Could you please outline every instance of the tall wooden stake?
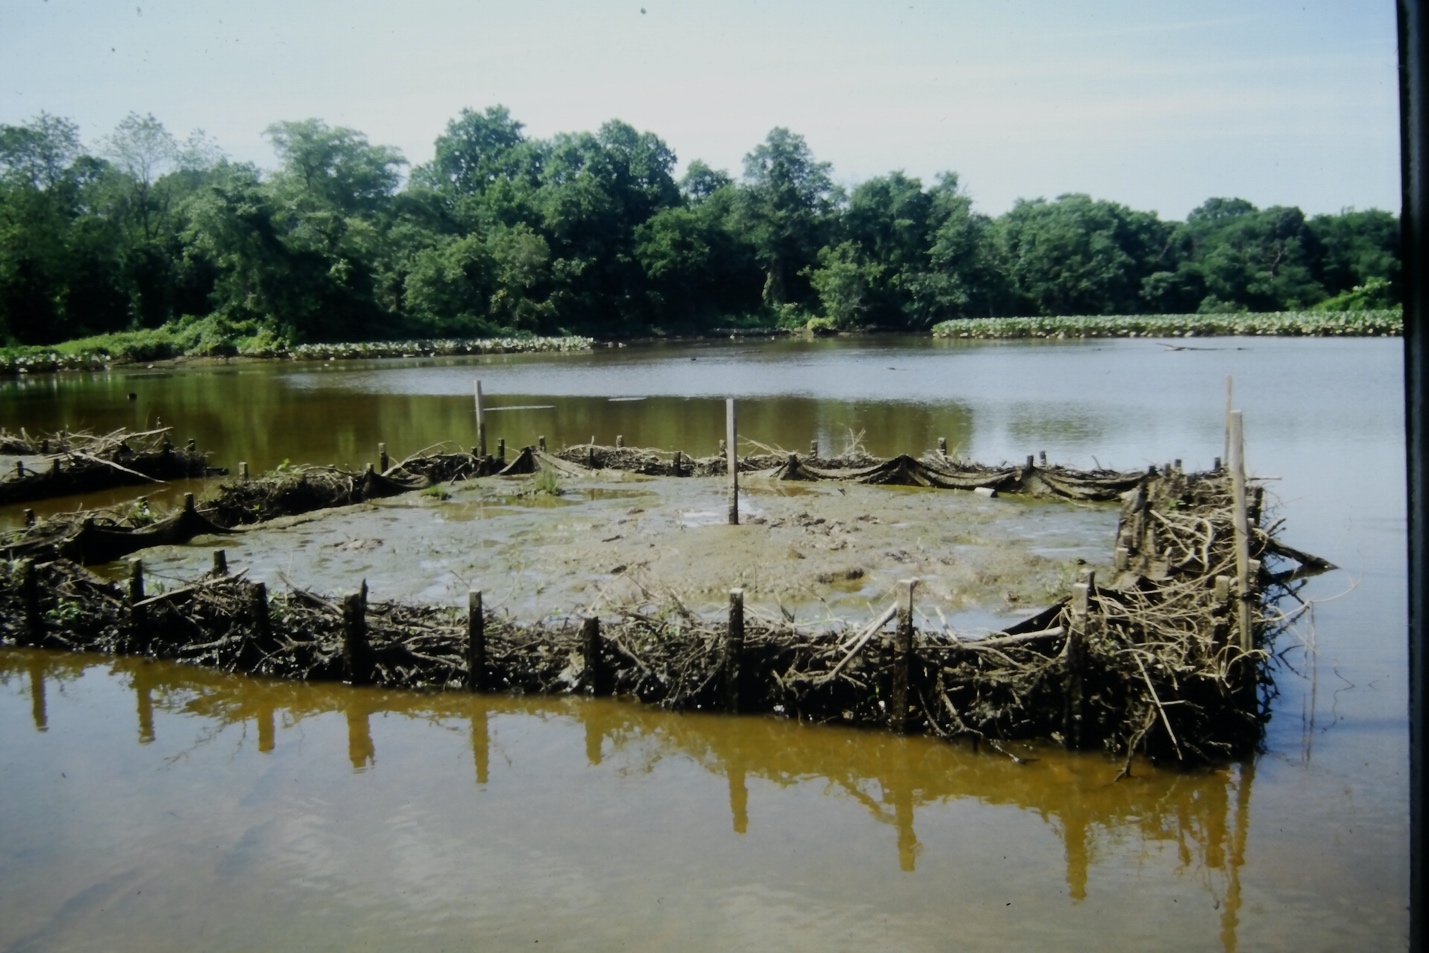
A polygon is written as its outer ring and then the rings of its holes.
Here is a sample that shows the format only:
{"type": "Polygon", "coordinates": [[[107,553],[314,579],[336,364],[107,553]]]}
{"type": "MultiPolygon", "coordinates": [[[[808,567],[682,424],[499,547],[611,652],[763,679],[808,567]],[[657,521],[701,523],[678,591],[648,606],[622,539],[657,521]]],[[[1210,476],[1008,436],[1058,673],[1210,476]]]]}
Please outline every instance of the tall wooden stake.
{"type": "Polygon", "coordinates": [[[605,686],[601,662],[601,640],[598,617],[592,616],[582,621],[581,640],[583,653],[585,690],[592,694],[603,694],[605,686]]]}
{"type": "Polygon", "coordinates": [[[738,468],[736,402],[734,398],[728,398],[726,404],[727,415],[726,426],[726,456],[729,480],[728,524],[739,525],[738,500],[738,468]]]}
{"type": "Polygon", "coordinates": [[[474,385],[476,426],[477,433],[476,456],[483,459],[486,455],[486,434],[484,418],[482,386],[480,380],[475,380],[474,385]]]}
{"type": "Polygon", "coordinates": [[[1247,501],[1244,450],[1243,419],[1241,411],[1231,411],[1228,415],[1229,458],[1232,481],[1234,536],[1237,582],[1239,639],[1241,652],[1250,652],[1253,648],[1251,593],[1249,574],[1249,531],[1246,507],[1247,501]]]}
{"type": "Polygon", "coordinates": [[[366,685],[372,681],[372,653],[367,637],[365,614],[366,607],[365,592],[357,592],[344,597],[342,604],[343,626],[343,658],[349,682],[354,685],[366,685]]]}

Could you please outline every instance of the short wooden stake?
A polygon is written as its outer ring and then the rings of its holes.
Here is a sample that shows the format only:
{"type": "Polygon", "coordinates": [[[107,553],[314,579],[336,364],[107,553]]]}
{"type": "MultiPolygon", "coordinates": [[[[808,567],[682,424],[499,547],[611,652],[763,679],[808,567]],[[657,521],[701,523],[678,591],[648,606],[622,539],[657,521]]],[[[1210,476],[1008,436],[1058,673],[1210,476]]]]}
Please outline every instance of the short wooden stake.
{"type": "Polygon", "coordinates": [[[675,450],[673,456],[673,464],[672,464],[674,475],[678,476],[682,475],[683,463],[683,455],[681,451],[675,450]]]}
{"type": "Polygon", "coordinates": [[[1084,705],[1083,673],[1086,641],[1090,627],[1091,595],[1095,586],[1094,572],[1085,568],[1079,572],[1078,582],[1073,585],[1070,607],[1070,622],[1064,658],[1065,686],[1065,704],[1063,722],[1063,743],[1067,748],[1081,748],[1084,705]]]}
{"type": "Polygon", "coordinates": [[[38,570],[33,559],[27,559],[22,562],[21,575],[25,620],[25,632],[28,643],[34,645],[40,644],[43,639],[43,618],[40,611],[38,570]]]}
{"type": "Polygon", "coordinates": [[[744,589],[734,588],[729,591],[729,609],[726,645],[725,673],[725,708],[728,713],[738,714],[740,705],[740,679],[743,645],[744,647],[744,589]]]}
{"type": "Polygon", "coordinates": [[[33,527],[36,523],[36,515],[34,510],[28,508],[24,510],[24,522],[26,527],[33,527]]]}
{"type": "Polygon", "coordinates": [[[898,581],[897,628],[895,634],[893,652],[893,681],[890,701],[889,722],[891,730],[901,733],[906,731],[908,726],[908,710],[909,688],[913,650],[913,595],[917,579],[898,581]]]}
{"type": "Polygon", "coordinates": [[[1129,551],[1127,547],[1123,546],[1119,546],[1115,548],[1113,568],[1118,572],[1122,572],[1126,571],[1129,565],[1129,551]]]}
{"type": "Polygon", "coordinates": [[[130,575],[128,583],[130,637],[138,652],[146,652],[148,648],[147,616],[146,607],[142,604],[145,598],[145,583],[142,559],[133,559],[130,564],[130,575]]]}
{"type": "Polygon", "coordinates": [[[937,449],[939,454],[943,459],[947,460],[947,441],[945,437],[939,437],[937,440],[937,449]]]}
{"type": "Polygon", "coordinates": [[[547,447],[546,437],[543,435],[538,436],[538,450],[546,453],[547,447]]]}
{"type": "Polygon", "coordinates": [[[193,453],[196,452],[196,442],[195,438],[189,438],[186,445],[186,448],[189,453],[193,453]]]}
{"type": "Polygon", "coordinates": [[[250,619],[254,635],[260,648],[266,650],[272,642],[271,622],[267,598],[266,584],[259,582],[250,587],[248,592],[250,619]]]}
{"type": "Polygon", "coordinates": [[[506,455],[506,442],[504,438],[499,438],[497,444],[497,458],[504,467],[506,455]]]}
{"type": "Polygon", "coordinates": [[[581,631],[581,639],[584,666],[583,681],[585,691],[592,694],[604,694],[605,682],[601,656],[601,641],[599,621],[596,616],[584,618],[581,631]]]}
{"type": "Polygon", "coordinates": [[[616,448],[624,448],[624,439],[623,435],[618,434],[615,440],[615,444],[616,448]]]}
{"type": "Polygon", "coordinates": [[[1042,468],[1046,468],[1047,464],[1047,456],[1045,451],[1039,451],[1039,464],[1042,468]]]}
{"type": "Polygon", "coordinates": [[[240,481],[246,481],[249,479],[249,464],[245,461],[240,461],[238,467],[240,481]]]}
{"type": "Polygon", "coordinates": [[[468,594],[467,647],[467,672],[466,687],[469,692],[480,692],[486,690],[486,646],[482,594],[481,590],[470,590],[468,594]]]}
{"type": "Polygon", "coordinates": [[[368,642],[365,615],[365,592],[351,593],[344,597],[342,603],[343,627],[343,658],[348,680],[352,685],[366,685],[372,682],[372,653],[368,642]]]}
{"type": "Polygon", "coordinates": [[[476,457],[486,457],[486,434],[484,417],[482,385],[480,380],[475,380],[474,385],[476,428],[477,432],[476,457]]]}
{"type": "Polygon", "coordinates": [[[222,549],[215,549],[212,555],[212,574],[219,576],[227,575],[228,569],[226,559],[226,552],[222,549]]]}
{"type": "Polygon", "coordinates": [[[18,479],[23,479],[25,475],[25,469],[22,461],[16,461],[16,475],[18,479]]]}
{"type": "Polygon", "coordinates": [[[193,493],[184,493],[183,509],[185,513],[191,513],[195,512],[195,498],[193,493]]]}
{"type": "Polygon", "coordinates": [[[819,452],[819,441],[816,439],[810,441],[809,457],[817,460],[819,452]]]}
{"type": "Polygon", "coordinates": [[[386,442],[378,442],[378,449],[379,469],[384,474],[390,467],[390,462],[386,442]]]}
{"type": "Polygon", "coordinates": [[[1034,459],[1033,455],[1027,455],[1025,463],[1025,469],[1029,471],[1035,469],[1034,463],[1034,459]]]}
{"type": "Polygon", "coordinates": [[[734,397],[726,400],[726,455],[729,479],[728,524],[739,525],[738,498],[738,467],[736,406],[734,397]]]}

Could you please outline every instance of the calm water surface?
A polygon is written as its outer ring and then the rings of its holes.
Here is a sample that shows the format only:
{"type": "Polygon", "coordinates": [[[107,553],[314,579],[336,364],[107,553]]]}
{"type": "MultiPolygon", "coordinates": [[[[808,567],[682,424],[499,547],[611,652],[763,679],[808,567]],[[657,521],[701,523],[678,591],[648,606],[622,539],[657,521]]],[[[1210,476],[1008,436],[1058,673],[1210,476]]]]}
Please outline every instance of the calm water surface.
{"type": "Polygon", "coordinates": [[[1271,480],[1289,541],[1344,567],[1311,583],[1312,612],[1287,636],[1265,753],[1253,761],[1189,775],[1140,765],[1127,781],[1103,757],[1042,750],[1025,766],[984,750],[749,718],[677,716],[612,702],[418,696],[238,679],[146,662],[0,650],[0,949],[440,949],[448,947],[594,949],[1370,949],[1403,947],[1407,928],[1407,759],[1401,350],[1398,341],[1195,339],[1185,351],[1146,341],[962,344],[895,339],[619,348],[587,355],[142,371],[0,383],[0,427],[103,429],[167,424],[215,452],[215,462],[363,464],[385,440],[396,457],[445,441],[472,442],[471,380],[480,378],[493,410],[489,433],[513,444],[597,440],[709,453],[722,434],[724,396],[741,397],[741,435],[773,446],[838,448],[853,433],[874,453],[920,452],[943,436],[964,455],[991,463],[1045,450],[1054,462],[1131,468],[1178,458],[1200,468],[1221,454],[1226,375],[1246,413],[1250,468],[1271,480]]]}

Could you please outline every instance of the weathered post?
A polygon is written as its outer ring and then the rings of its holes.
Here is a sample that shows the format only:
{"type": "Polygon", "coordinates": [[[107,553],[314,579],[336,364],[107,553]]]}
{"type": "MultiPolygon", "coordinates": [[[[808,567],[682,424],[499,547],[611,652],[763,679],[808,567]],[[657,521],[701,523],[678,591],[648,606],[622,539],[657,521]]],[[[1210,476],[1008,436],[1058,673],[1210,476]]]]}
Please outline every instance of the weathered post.
{"type": "Polygon", "coordinates": [[[624,437],[620,434],[616,434],[615,445],[617,449],[624,448],[624,437]]]}
{"type": "Polygon", "coordinates": [[[24,510],[24,522],[26,527],[33,527],[36,523],[35,510],[28,508],[24,510]]]}
{"type": "Polygon", "coordinates": [[[17,479],[23,479],[25,475],[25,469],[22,461],[16,461],[16,475],[17,479]]]}
{"type": "Polygon", "coordinates": [[[255,639],[260,649],[267,651],[272,643],[272,634],[266,588],[265,583],[259,582],[249,588],[248,595],[250,619],[255,639]]]}
{"type": "Polygon", "coordinates": [[[384,474],[390,467],[390,462],[386,442],[378,442],[378,448],[379,470],[384,474]]]}
{"type": "Polygon", "coordinates": [[[1070,607],[1070,621],[1064,656],[1065,688],[1066,692],[1063,725],[1063,742],[1066,747],[1076,749],[1082,746],[1082,725],[1084,709],[1084,669],[1085,647],[1090,625],[1090,598],[1095,586],[1094,572],[1088,568],[1079,572],[1078,582],[1073,585],[1070,607]]]}
{"type": "Polygon", "coordinates": [[[351,685],[368,685],[372,680],[372,663],[371,650],[367,637],[365,614],[366,605],[363,591],[345,596],[342,602],[343,628],[343,660],[348,680],[351,685]]]}
{"type": "Polygon", "coordinates": [[[131,640],[138,652],[146,652],[148,648],[147,615],[146,608],[143,604],[145,597],[145,585],[142,559],[133,559],[130,564],[130,575],[128,583],[129,620],[131,640]]]}
{"type": "Polygon", "coordinates": [[[191,514],[195,512],[195,500],[194,493],[184,493],[183,509],[184,513],[191,514]]]}
{"type": "Polygon", "coordinates": [[[816,437],[810,443],[809,455],[811,459],[817,459],[819,452],[819,443],[816,437]]]}
{"type": "Polygon", "coordinates": [[[249,464],[245,461],[240,461],[238,467],[240,481],[246,481],[249,479],[249,464]]]}
{"type": "Polygon", "coordinates": [[[734,398],[728,398],[726,402],[726,454],[729,482],[728,524],[739,525],[738,500],[738,466],[736,404],[734,398]]]}
{"type": "Polygon", "coordinates": [[[1226,379],[1225,424],[1225,436],[1223,457],[1229,465],[1233,464],[1231,448],[1232,443],[1231,428],[1231,416],[1233,412],[1233,376],[1228,375],[1226,379]]]}
{"type": "Polygon", "coordinates": [[[481,590],[470,590],[468,595],[467,646],[467,673],[466,686],[468,691],[475,692],[485,691],[486,686],[485,668],[486,664],[486,648],[482,594],[481,590]]]}
{"type": "Polygon", "coordinates": [[[909,688],[913,650],[913,595],[917,579],[898,581],[897,629],[895,633],[893,652],[893,679],[889,715],[889,722],[891,730],[901,733],[907,731],[909,688]]]}
{"type": "Polygon", "coordinates": [[[734,588],[729,591],[729,608],[725,666],[725,708],[728,713],[735,714],[739,712],[740,700],[739,693],[742,656],[744,641],[744,589],[734,588]]]}
{"type": "Polygon", "coordinates": [[[21,567],[21,580],[25,617],[25,631],[27,642],[32,645],[40,644],[43,639],[43,619],[40,611],[38,570],[33,559],[25,559],[21,567]]]}
{"type": "Polygon", "coordinates": [[[1030,472],[1035,469],[1034,460],[1034,456],[1029,454],[1026,458],[1025,463],[1025,470],[1030,472]]]}
{"type": "Polygon", "coordinates": [[[1246,507],[1246,481],[1244,455],[1243,419],[1241,411],[1232,411],[1228,413],[1230,449],[1229,453],[1232,481],[1232,498],[1238,606],[1239,642],[1241,651],[1248,654],[1253,648],[1251,593],[1249,579],[1249,531],[1246,507]]]}
{"type": "Polygon", "coordinates": [[[196,438],[188,438],[186,445],[186,450],[190,453],[196,452],[196,438]]]}
{"type": "Polygon", "coordinates": [[[678,476],[682,476],[683,462],[683,455],[681,451],[677,450],[673,454],[673,475],[678,476]]]}
{"type": "Polygon", "coordinates": [[[475,380],[474,385],[476,426],[477,436],[477,457],[482,458],[486,457],[486,435],[484,417],[482,386],[480,380],[475,380]]]}
{"type": "Polygon", "coordinates": [[[222,549],[215,549],[212,555],[212,574],[216,576],[222,576],[227,575],[228,569],[226,559],[226,551],[222,549]]]}
{"type": "Polygon", "coordinates": [[[937,450],[939,455],[943,460],[947,460],[947,441],[945,437],[939,437],[937,441],[937,450]]]}
{"type": "Polygon", "coordinates": [[[601,641],[598,617],[591,616],[584,619],[581,631],[581,640],[583,656],[583,674],[584,690],[591,694],[604,694],[604,674],[601,662],[601,641]]]}
{"type": "Polygon", "coordinates": [[[506,452],[506,442],[504,438],[499,438],[497,444],[497,458],[501,466],[505,466],[506,452]]]}
{"type": "Polygon", "coordinates": [[[538,436],[538,450],[543,453],[547,451],[547,445],[546,438],[544,435],[538,436]]]}
{"type": "Polygon", "coordinates": [[[1047,466],[1047,456],[1045,451],[1039,451],[1039,464],[1044,470],[1047,466]]]}

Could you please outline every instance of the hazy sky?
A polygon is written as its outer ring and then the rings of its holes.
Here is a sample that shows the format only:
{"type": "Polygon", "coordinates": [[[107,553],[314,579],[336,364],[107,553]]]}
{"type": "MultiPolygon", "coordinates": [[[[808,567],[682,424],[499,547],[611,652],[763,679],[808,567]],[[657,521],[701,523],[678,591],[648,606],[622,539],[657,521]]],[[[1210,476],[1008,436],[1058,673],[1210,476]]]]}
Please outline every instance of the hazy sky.
{"type": "Polygon", "coordinates": [[[799,132],[844,185],[898,169],[930,182],[938,171],[956,171],[982,211],[1000,215],[1015,199],[1083,192],[1178,219],[1210,196],[1240,196],[1260,205],[1298,205],[1310,214],[1348,207],[1398,209],[1397,85],[1393,1],[1119,0],[943,0],[939,2],[584,0],[232,0],[0,0],[0,123],[18,123],[45,111],[77,120],[87,143],[94,143],[130,111],[153,114],[179,137],[204,128],[231,157],[271,167],[275,160],[261,131],[273,121],[314,117],[360,130],[374,143],[397,146],[414,165],[430,159],[433,140],[462,108],[504,104],[533,137],[594,129],[612,117],[660,135],[684,164],[695,157],[739,175],[743,156],[777,125],[799,132]]]}

